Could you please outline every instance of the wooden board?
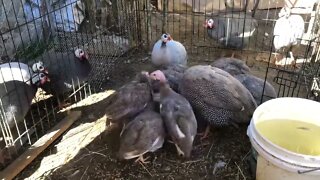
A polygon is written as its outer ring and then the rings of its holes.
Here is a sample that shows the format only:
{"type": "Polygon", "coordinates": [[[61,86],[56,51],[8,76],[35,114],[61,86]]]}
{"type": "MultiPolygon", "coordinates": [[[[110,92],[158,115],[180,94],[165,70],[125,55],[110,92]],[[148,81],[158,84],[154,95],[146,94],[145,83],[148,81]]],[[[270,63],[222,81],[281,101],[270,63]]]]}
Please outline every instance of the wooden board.
{"type": "Polygon", "coordinates": [[[29,164],[43,151],[53,142],[64,132],[78,119],[79,119],[81,115],[81,111],[71,111],[69,115],[66,117],[54,127],[45,135],[43,136],[36,142],[25,152],[0,173],[0,179],[3,180],[7,180],[12,179],[19,173],[29,164]]]}

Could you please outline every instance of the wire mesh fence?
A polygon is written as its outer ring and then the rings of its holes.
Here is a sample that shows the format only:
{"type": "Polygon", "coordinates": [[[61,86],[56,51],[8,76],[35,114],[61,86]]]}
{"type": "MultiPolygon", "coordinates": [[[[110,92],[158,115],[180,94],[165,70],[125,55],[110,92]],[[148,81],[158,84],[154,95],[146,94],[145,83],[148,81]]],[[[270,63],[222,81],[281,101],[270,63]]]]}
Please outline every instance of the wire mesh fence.
{"type": "Polygon", "coordinates": [[[61,104],[78,102],[92,93],[101,89],[102,84],[106,81],[114,66],[119,63],[118,58],[139,44],[138,37],[135,10],[135,3],[129,3],[124,1],[64,0],[20,0],[6,1],[0,0],[0,33],[1,37],[0,44],[1,66],[2,77],[0,90],[1,98],[1,116],[0,129],[1,135],[0,150],[0,162],[3,168],[18,155],[35,142],[60,120],[66,114],[58,113],[61,109],[61,104]],[[77,49],[83,50],[89,56],[90,72],[84,78],[81,69],[80,74],[72,73],[77,49]],[[50,81],[49,87],[45,88],[31,81],[34,76],[46,76],[50,81]],[[33,71],[33,65],[41,61],[49,72],[41,74],[33,71]],[[50,82],[63,81],[61,87],[50,82]],[[67,86],[67,91],[59,91],[67,86]],[[19,64],[14,68],[15,63],[19,64]]]}
{"type": "MultiPolygon", "coordinates": [[[[319,100],[319,73],[318,6],[315,1],[290,1],[271,0],[267,1],[197,0],[145,0],[141,1],[113,0],[20,0],[8,1],[0,0],[0,46],[1,64],[16,62],[26,63],[31,66],[39,61],[44,61],[44,66],[53,66],[60,63],[59,59],[63,54],[74,55],[76,49],[82,49],[88,54],[91,70],[85,81],[78,77],[68,84],[72,89],[61,97],[51,93],[47,93],[39,88],[36,94],[27,95],[29,86],[21,85],[21,81],[7,82],[3,81],[0,88],[2,104],[0,128],[2,132],[0,162],[4,162],[8,155],[15,154],[34,143],[38,139],[64,115],[58,113],[60,101],[77,102],[93,92],[100,90],[117,64],[124,63],[118,58],[125,55],[134,47],[142,47],[149,50],[164,32],[170,33],[173,39],[180,41],[187,48],[190,66],[193,59],[201,59],[207,62],[222,56],[234,55],[258,67],[257,73],[263,76],[265,80],[272,81],[277,90],[278,96],[297,96],[319,100]],[[275,37],[274,30],[282,8],[289,6],[290,14],[299,14],[303,20],[304,32],[295,49],[290,48],[279,51],[275,54],[274,41],[275,37]],[[23,103],[33,103],[22,118],[13,120],[14,125],[10,127],[8,123],[7,106],[3,101],[10,91],[14,93],[27,98],[23,103]],[[206,27],[210,18],[221,27],[222,33],[213,33],[206,27]],[[239,37],[235,41],[236,46],[231,46],[233,37],[239,37]],[[295,58],[289,58],[292,50],[295,58]],[[18,89],[25,89],[24,92],[17,92],[18,89]],[[9,146],[14,149],[8,152],[9,146]]],[[[58,66],[59,73],[65,76],[70,75],[70,70],[64,68],[73,60],[69,57],[61,58],[69,63],[58,66]]]]}

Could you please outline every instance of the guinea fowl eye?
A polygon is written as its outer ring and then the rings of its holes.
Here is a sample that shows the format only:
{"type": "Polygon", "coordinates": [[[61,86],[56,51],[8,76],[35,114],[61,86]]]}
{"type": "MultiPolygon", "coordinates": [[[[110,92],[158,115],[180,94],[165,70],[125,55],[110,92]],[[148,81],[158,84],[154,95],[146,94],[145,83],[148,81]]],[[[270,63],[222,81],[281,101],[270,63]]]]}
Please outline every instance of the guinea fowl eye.
{"type": "Polygon", "coordinates": [[[44,74],[40,74],[40,78],[44,78],[46,76],[44,74]]]}
{"type": "Polygon", "coordinates": [[[43,70],[44,68],[44,67],[40,65],[39,68],[39,70],[43,70]]]}
{"type": "Polygon", "coordinates": [[[167,35],[165,33],[164,38],[167,38],[167,35]]]}

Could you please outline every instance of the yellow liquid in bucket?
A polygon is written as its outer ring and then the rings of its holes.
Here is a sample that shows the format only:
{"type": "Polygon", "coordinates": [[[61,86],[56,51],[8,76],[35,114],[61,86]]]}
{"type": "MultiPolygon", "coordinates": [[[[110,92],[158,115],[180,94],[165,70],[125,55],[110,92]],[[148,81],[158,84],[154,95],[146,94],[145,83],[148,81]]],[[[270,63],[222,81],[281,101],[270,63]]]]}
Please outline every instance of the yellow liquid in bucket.
{"type": "Polygon", "coordinates": [[[256,124],[257,129],[262,136],[270,141],[275,144],[290,151],[301,154],[308,155],[316,156],[320,156],[320,126],[313,124],[299,121],[289,120],[270,120],[266,121],[263,121],[256,124]]]}

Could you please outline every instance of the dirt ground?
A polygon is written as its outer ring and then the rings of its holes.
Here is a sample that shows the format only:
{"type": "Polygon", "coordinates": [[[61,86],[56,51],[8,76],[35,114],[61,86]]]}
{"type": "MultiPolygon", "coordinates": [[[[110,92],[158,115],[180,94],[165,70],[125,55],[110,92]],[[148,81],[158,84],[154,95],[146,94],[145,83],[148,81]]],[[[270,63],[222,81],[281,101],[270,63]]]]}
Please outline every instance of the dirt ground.
{"type": "MultiPolygon", "coordinates": [[[[163,148],[154,153],[149,153],[151,163],[147,164],[143,166],[133,160],[123,161],[118,160],[116,156],[119,143],[119,131],[107,129],[84,147],[69,162],[64,165],[60,166],[54,171],[47,172],[42,178],[47,179],[224,179],[252,179],[249,166],[246,159],[250,151],[250,143],[246,133],[247,125],[242,125],[239,129],[232,127],[217,129],[212,129],[210,138],[201,142],[198,136],[196,138],[191,158],[187,160],[179,159],[176,152],[175,148],[172,144],[166,143],[163,148]],[[217,166],[222,164],[222,168],[217,166]]],[[[127,57],[119,59],[124,63],[119,63],[116,67],[117,70],[111,75],[109,81],[105,85],[104,90],[117,89],[125,83],[131,80],[133,75],[141,70],[152,70],[149,53],[127,57]]],[[[71,129],[86,123],[97,121],[102,118],[105,118],[103,100],[96,102],[94,98],[89,100],[91,105],[79,108],[82,112],[81,118],[72,125],[71,129]]],[[[24,171],[20,173],[17,179],[23,179],[28,177],[34,173],[43,163],[44,158],[57,153],[57,148],[55,144],[59,144],[61,137],[32,162],[24,171]]],[[[266,63],[256,61],[254,56],[248,55],[247,64],[251,67],[252,73],[262,78],[265,77],[266,63]]],[[[190,56],[189,65],[202,64],[210,64],[214,58],[208,57],[190,56]]],[[[275,85],[272,80],[274,76],[268,76],[269,81],[275,85]]]]}

